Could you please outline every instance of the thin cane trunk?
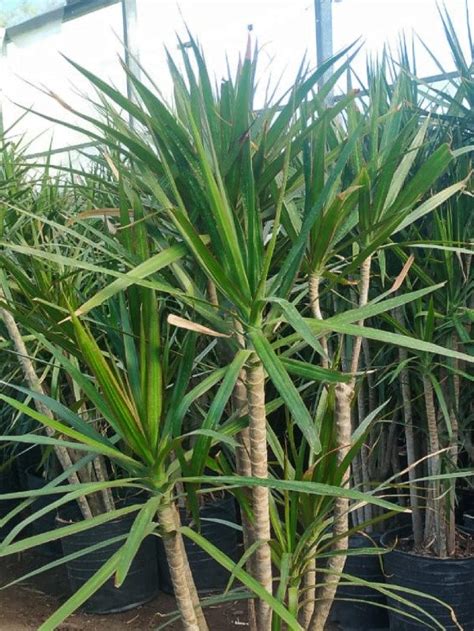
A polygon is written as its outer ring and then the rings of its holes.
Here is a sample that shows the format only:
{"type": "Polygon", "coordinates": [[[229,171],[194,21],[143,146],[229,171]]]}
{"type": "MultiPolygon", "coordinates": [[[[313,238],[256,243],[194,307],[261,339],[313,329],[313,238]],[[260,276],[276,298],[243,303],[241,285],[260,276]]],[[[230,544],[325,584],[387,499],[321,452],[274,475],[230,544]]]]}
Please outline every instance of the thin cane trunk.
{"type": "MultiPolygon", "coordinates": [[[[363,307],[367,305],[370,285],[371,261],[371,257],[369,255],[361,264],[360,272],[359,295],[359,307],[363,307]]],[[[363,337],[359,336],[354,339],[351,366],[351,372],[356,373],[358,369],[363,337]]],[[[358,323],[359,326],[364,326],[364,320],[360,320],[358,323]]]]}
{"type": "MultiPolygon", "coordinates": [[[[303,580],[303,592],[302,597],[303,603],[300,616],[300,623],[306,630],[310,622],[314,611],[316,592],[316,562],[315,558],[310,558],[304,571],[303,580]]],[[[320,275],[314,272],[309,276],[308,286],[311,312],[313,317],[319,320],[323,320],[320,303],[320,275]]],[[[320,365],[324,368],[329,368],[329,348],[327,336],[322,335],[320,341],[324,354],[320,359],[320,365]]]]}
{"type": "Polygon", "coordinates": [[[181,616],[184,631],[204,631],[208,630],[199,602],[196,603],[192,588],[190,588],[190,571],[181,534],[178,530],[179,518],[175,505],[170,502],[161,506],[158,512],[164,547],[173,587],[176,603],[181,616]]]}
{"type": "Polygon", "coordinates": [[[368,412],[371,413],[376,409],[377,405],[377,393],[375,381],[374,376],[374,372],[371,370],[372,366],[372,362],[370,346],[369,342],[365,337],[362,342],[362,346],[364,358],[365,365],[368,370],[367,376],[368,394],[368,412]]]}
{"type": "MultiPolygon", "coordinates": [[[[456,543],[455,503],[456,496],[455,493],[455,480],[448,483],[450,487],[449,494],[449,517],[447,525],[447,553],[449,557],[455,553],[456,543]]],[[[450,414],[451,428],[451,433],[449,453],[452,466],[456,468],[458,457],[458,447],[459,431],[457,418],[457,414],[452,409],[450,414]]]]}
{"type": "MultiPolygon", "coordinates": [[[[420,548],[423,540],[423,523],[422,514],[420,509],[418,492],[415,481],[417,477],[417,471],[415,465],[416,460],[415,441],[415,436],[413,423],[412,402],[409,373],[406,363],[408,358],[407,352],[405,348],[399,346],[399,359],[400,363],[403,367],[400,373],[400,383],[403,409],[407,458],[409,485],[410,503],[412,512],[411,514],[415,548],[420,548]]],[[[400,323],[403,323],[403,318],[401,310],[396,310],[394,315],[400,323]]]]}
{"type": "MultiPolygon", "coordinates": [[[[316,273],[312,273],[309,279],[309,293],[311,313],[315,319],[322,320],[323,319],[320,307],[320,275],[316,273]]],[[[321,365],[324,369],[329,367],[329,350],[327,336],[324,335],[319,339],[325,355],[321,358],[321,365]]]]}
{"type": "MultiPolygon", "coordinates": [[[[361,471],[362,479],[362,488],[364,492],[369,493],[370,491],[370,478],[369,469],[370,449],[364,440],[360,452],[361,471]]],[[[357,398],[357,409],[359,426],[363,421],[367,415],[366,400],[366,389],[364,381],[361,381],[360,388],[357,398]]],[[[371,504],[366,504],[363,508],[363,513],[364,521],[370,521],[373,517],[371,504]]],[[[367,531],[371,533],[371,525],[367,526],[367,531]]]]}
{"type": "Polygon", "coordinates": [[[207,288],[209,301],[213,306],[218,307],[219,305],[216,287],[214,283],[210,280],[208,280],[208,283],[207,288]]]}
{"type": "MultiPolygon", "coordinates": [[[[430,455],[429,464],[430,474],[434,476],[441,474],[441,459],[439,454],[440,446],[436,416],[433,388],[431,381],[427,375],[423,375],[423,384],[427,424],[429,449],[430,455]]],[[[444,511],[444,498],[440,498],[440,486],[439,481],[434,481],[430,483],[432,491],[432,497],[434,512],[434,519],[435,537],[434,544],[438,554],[441,557],[446,557],[447,553],[446,542],[446,523],[444,511]]],[[[425,542],[428,544],[432,542],[425,542]]]]}
{"type": "MultiPolygon", "coordinates": [[[[200,631],[208,631],[207,622],[202,609],[199,596],[192,573],[183,539],[184,538],[180,537],[180,543],[181,553],[184,559],[185,573],[189,591],[194,610],[196,615],[200,631]]],[[[180,526],[179,509],[175,513],[177,521],[177,525],[180,526]]]]}
{"type": "MultiPolygon", "coordinates": [[[[361,264],[360,270],[359,293],[358,307],[363,307],[367,304],[370,286],[371,258],[369,255],[361,264]]],[[[364,460],[364,455],[361,449],[361,453],[356,455],[353,461],[353,474],[354,482],[358,485],[367,486],[367,464],[364,460]]],[[[354,338],[351,360],[350,365],[350,370],[353,375],[351,382],[353,393],[355,390],[355,374],[358,370],[362,346],[363,337],[359,336],[354,338]]],[[[365,520],[368,514],[364,507],[357,508],[357,521],[360,523],[365,520]]],[[[360,327],[364,326],[364,320],[357,322],[360,327]]]]}
{"type": "MultiPolygon", "coordinates": [[[[309,631],[323,631],[331,609],[341,574],[343,571],[347,555],[341,552],[348,549],[349,512],[349,498],[338,497],[334,500],[333,523],[333,535],[336,540],[332,547],[333,555],[329,557],[323,582],[319,593],[316,607],[308,627],[309,631]]],[[[351,442],[351,402],[353,395],[353,387],[347,384],[340,383],[335,387],[336,404],[335,413],[336,437],[338,449],[337,454],[337,461],[340,466],[349,451],[351,442]]],[[[341,484],[342,487],[347,486],[349,482],[349,469],[344,474],[341,484]]]]}
{"type": "MultiPolygon", "coordinates": [[[[98,456],[93,462],[94,471],[97,481],[102,482],[108,479],[107,470],[105,460],[102,456],[98,456]]],[[[115,508],[113,496],[111,489],[104,489],[102,493],[100,494],[103,506],[105,512],[112,512],[115,508]]]]}
{"type": "MultiPolygon", "coordinates": [[[[353,458],[351,463],[352,481],[351,487],[352,486],[360,490],[362,486],[362,467],[360,453],[356,453],[353,458]]],[[[362,505],[358,504],[354,511],[351,512],[351,518],[353,522],[354,527],[358,526],[364,522],[364,510],[362,505]]]]}
{"type": "MultiPolygon", "coordinates": [[[[250,437],[249,428],[245,427],[238,435],[238,443],[235,451],[236,459],[236,471],[238,475],[246,477],[252,477],[252,467],[250,457],[250,437]]],[[[236,383],[233,394],[233,399],[234,409],[238,412],[239,416],[243,416],[247,414],[247,400],[246,371],[242,369],[236,383]]],[[[253,523],[245,511],[241,510],[244,548],[248,550],[255,540],[255,535],[253,523]]],[[[249,631],[257,631],[255,603],[254,599],[249,599],[248,604],[249,626],[249,631]]],[[[255,576],[253,565],[254,557],[250,557],[247,561],[246,567],[248,572],[253,576],[255,576]]],[[[250,506],[252,502],[252,495],[249,489],[243,489],[243,492],[250,506]]]]}
{"type": "MultiPolygon", "coordinates": [[[[247,390],[248,404],[252,477],[259,479],[268,479],[268,474],[266,426],[265,401],[265,375],[263,366],[259,359],[255,357],[247,369],[247,390]]],[[[255,578],[271,595],[272,591],[272,575],[271,552],[269,543],[271,536],[269,505],[269,489],[264,487],[252,487],[252,500],[255,525],[254,530],[255,538],[260,544],[255,553],[254,564],[255,578]]],[[[258,631],[267,631],[271,630],[272,611],[269,605],[261,599],[257,604],[256,611],[257,627],[258,631]]]]}
{"type": "MultiPolygon", "coordinates": [[[[454,359],[454,369],[452,378],[453,386],[453,406],[450,411],[451,432],[449,448],[449,453],[452,467],[456,469],[458,458],[459,425],[458,421],[460,394],[459,360],[454,359]]],[[[456,544],[455,504],[455,481],[451,481],[449,493],[450,498],[447,540],[447,551],[448,555],[454,555],[456,544]]],[[[453,334],[452,344],[453,350],[458,351],[457,335],[453,334]]]]}
{"type": "Polygon", "coordinates": [[[313,557],[309,559],[303,575],[303,592],[302,596],[303,604],[299,621],[303,629],[307,629],[311,621],[314,612],[316,593],[316,559],[313,557]]]}
{"type": "MultiPolygon", "coordinates": [[[[44,396],[45,392],[29,355],[15,319],[9,312],[4,309],[0,309],[0,315],[4,322],[11,340],[13,344],[26,382],[31,390],[44,396]]],[[[72,467],[73,463],[69,453],[66,448],[56,445],[54,448],[56,455],[63,469],[66,470],[72,467]]],[[[86,497],[78,497],[77,502],[85,520],[94,517],[86,497]]],[[[41,401],[35,399],[34,403],[38,412],[50,419],[53,419],[53,415],[47,406],[41,401]]],[[[70,484],[79,484],[80,480],[76,472],[71,472],[68,477],[70,484]]],[[[54,435],[54,430],[46,426],[45,430],[48,436],[54,435]]]]}

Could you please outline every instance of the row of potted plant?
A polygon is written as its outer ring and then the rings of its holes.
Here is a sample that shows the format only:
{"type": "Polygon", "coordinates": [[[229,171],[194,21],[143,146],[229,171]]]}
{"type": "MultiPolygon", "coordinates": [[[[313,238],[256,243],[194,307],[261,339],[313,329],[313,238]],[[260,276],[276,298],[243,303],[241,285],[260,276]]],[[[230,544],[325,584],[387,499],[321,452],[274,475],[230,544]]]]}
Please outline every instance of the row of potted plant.
{"type": "MultiPolygon", "coordinates": [[[[135,568],[144,545],[158,535],[184,629],[202,631],[208,627],[192,568],[192,550],[199,548],[232,575],[223,598],[248,598],[250,629],[324,629],[335,600],[354,602],[349,619],[365,599],[388,609],[392,628],[469,628],[472,615],[468,594],[473,572],[471,536],[455,522],[459,483],[472,475],[472,414],[466,386],[470,382],[472,301],[470,227],[472,63],[466,60],[448,15],[441,15],[459,74],[444,92],[419,82],[405,45],[395,63],[388,54],[369,68],[366,92],[349,89],[337,100],[332,96],[357,51],[351,46],[312,73],[302,67],[290,92],[254,111],[258,51],[250,42],[240,67],[214,89],[202,52],[190,34],[180,62],[168,57],[175,95],[171,106],[149,82],[129,74],[134,98],[126,97],[97,76],[71,62],[96,90],[96,116],[62,102],[78,121],[61,123],[85,131],[98,147],[82,167],[35,165],[7,138],[2,145],[2,314],[6,354],[2,398],[9,412],[1,445],[39,445],[56,457],[63,471],[41,488],[2,495],[2,500],[21,502],[8,510],[0,523],[10,528],[0,545],[1,556],[62,539],[65,555],[60,562],[82,564],[75,541],[93,536],[96,543],[81,552],[106,551],[103,561],[41,628],[52,629],[105,586],[114,595],[127,584],[136,591],[130,604],[141,602],[135,568]],[[243,551],[238,560],[209,534],[218,526],[242,533],[243,551]],[[238,502],[241,521],[205,513],[225,491],[238,502]],[[63,521],[53,532],[25,535],[25,529],[41,517],[58,513],[63,521]],[[383,536],[384,552],[373,544],[385,522],[391,530],[405,512],[412,522],[383,536]],[[64,517],[64,507],[73,505],[80,517],[64,517]],[[364,578],[354,562],[371,566],[364,578]]],[[[332,617],[348,615],[338,605],[332,617]]]]}

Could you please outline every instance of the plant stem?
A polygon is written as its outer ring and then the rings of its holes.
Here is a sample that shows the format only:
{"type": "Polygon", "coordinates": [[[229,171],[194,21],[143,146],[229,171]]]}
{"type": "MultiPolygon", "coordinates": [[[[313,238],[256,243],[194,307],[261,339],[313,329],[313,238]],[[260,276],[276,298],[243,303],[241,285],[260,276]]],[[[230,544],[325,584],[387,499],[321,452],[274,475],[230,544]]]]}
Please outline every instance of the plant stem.
{"type": "MultiPolygon", "coordinates": [[[[0,315],[4,322],[11,340],[14,346],[25,380],[29,388],[38,394],[45,395],[45,391],[37,374],[32,361],[26,348],[22,335],[14,318],[7,310],[0,308],[0,315]]],[[[71,457],[66,448],[55,444],[54,451],[64,471],[71,468],[73,464],[71,457]]],[[[89,519],[93,517],[92,512],[86,497],[83,496],[76,499],[84,519],[89,519]]],[[[50,419],[53,419],[53,415],[47,406],[41,401],[35,399],[34,403],[38,412],[50,419]]],[[[77,473],[73,472],[68,475],[68,481],[72,484],[79,484],[80,480],[77,473]]],[[[55,431],[46,426],[45,430],[48,436],[53,436],[55,431]]]]}
{"type": "MultiPolygon", "coordinates": [[[[453,386],[453,405],[450,410],[451,434],[449,444],[449,453],[451,461],[451,468],[456,469],[458,458],[459,426],[458,421],[461,382],[460,382],[459,367],[459,359],[454,359],[452,380],[453,386]]],[[[447,555],[453,555],[455,551],[456,543],[455,506],[455,481],[449,482],[449,512],[447,542],[447,555]]],[[[458,342],[456,333],[452,334],[452,344],[453,350],[458,351],[458,342]]]]}
{"type": "Polygon", "coordinates": [[[316,593],[316,560],[313,555],[308,561],[307,565],[304,571],[303,580],[303,605],[299,621],[303,629],[308,629],[310,623],[314,612],[316,593]]]}
{"type": "MultiPolygon", "coordinates": [[[[360,269],[359,296],[358,306],[363,307],[367,305],[370,285],[371,261],[371,255],[361,263],[360,269]]],[[[362,483],[363,487],[367,485],[367,480],[365,485],[363,484],[366,477],[367,464],[364,460],[364,445],[360,454],[356,454],[353,460],[352,469],[354,481],[358,486],[362,483]]],[[[352,374],[351,384],[352,392],[352,396],[354,396],[356,379],[355,374],[358,370],[363,338],[357,335],[354,340],[350,365],[350,370],[352,374]]],[[[357,512],[357,519],[359,523],[366,519],[366,512],[363,506],[357,512]]],[[[364,326],[364,320],[360,320],[357,324],[361,327],[364,326]]]]}
{"type": "MultiPolygon", "coordinates": [[[[407,365],[408,355],[407,350],[400,346],[398,350],[400,364],[403,366],[400,373],[400,383],[403,409],[407,455],[410,502],[412,513],[411,513],[415,548],[420,549],[423,539],[423,521],[419,503],[418,492],[414,481],[417,477],[417,473],[415,463],[417,461],[415,449],[415,438],[413,422],[412,405],[412,400],[409,373],[407,365]]],[[[404,320],[402,310],[399,308],[394,311],[394,315],[398,322],[402,325],[404,320]]]]}
{"type": "MultiPolygon", "coordinates": [[[[361,263],[360,272],[359,295],[359,307],[363,307],[367,305],[370,285],[371,261],[371,256],[369,256],[361,263]]],[[[351,373],[356,373],[358,369],[363,337],[359,336],[354,339],[354,344],[352,353],[351,368],[351,373]]],[[[364,326],[364,320],[360,320],[357,324],[361,327],[364,326]]]]}
{"type": "MultiPolygon", "coordinates": [[[[104,481],[108,478],[107,473],[107,469],[104,457],[99,455],[94,459],[93,463],[94,471],[96,478],[98,482],[104,481]]],[[[111,489],[104,489],[100,494],[103,504],[104,511],[107,512],[113,511],[115,507],[112,493],[111,489]]]]}
{"type": "MultiPolygon", "coordinates": [[[[430,473],[432,476],[441,474],[441,459],[439,454],[440,446],[436,416],[433,388],[429,375],[423,374],[423,382],[429,449],[430,456],[429,463],[430,473]]],[[[447,556],[446,537],[446,523],[444,511],[444,498],[440,498],[440,484],[438,480],[431,483],[433,504],[434,508],[434,518],[435,538],[434,542],[438,555],[443,558],[447,556]]]]}
{"type": "MultiPolygon", "coordinates": [[[[314,272],[310,275],[308,284],[309,290],[310,306],[312,315],[315,319],[322,320],[323,319],[320,307],[320,282],[321,278],[320,274],[314,272]]],[[[329,368],[329,352],[327,336],[323,335],[320,339],[321,345],[325,354],[321,359],[321,366],[326,369],[329,368]]]]}
{"type": "MultiPolygon", "coordinates": [[[[327,569],[319,595],[317,604],[308,628],[309,631],[323,631],[327,621],[336,592],[341,572],[343,571],[347,555],[341,552],[348,549],[349,511],[349,502],[348,498],[339,497],[334,499],[333,524],[333,536],[335,540],[332,547],[333,555],[328,558],[327,569]]],[[[349,384],[340,383],[335,386],[336,405],[335,410],[335,420],[338,450],[337,455],[337,463],[339,467],[350,450],[351,440],[351,402],[353,395],[353,389],[349,384]]],[[[341,487],[347,486],[349,482],[349,468],[343,474],[341,481],[341,487]]]]}
{"type": "MultiPolygon", "coordinates": [[[[265,375],[263,366],[260,360],[255,355],[249,365],[247,372],[247,389],[250,436],[250,449],[252,473],[253,478],[268,479],[268,474],[266,426],[265,401],[265,375]]],[[[269,488],[256,486],[252,488],[253,509],[255,524],[255,538],[260,544],[256,551],[254,561],[255,577],[268,592],[272,594],[272,573],[270,541],[271,535],[269,504],[269,488]]],[[[257,604],[257,610],[256,614],[258,631],[267,631],[271,630],[272,610],[268,604],[260,600],[257,604]]]]}
{"type": "Polygon", "coordinates": [[[160,507],[158,512],[164,547],[172,581],[177,606],[181,615],[183,626],[183,631],[207,631],[208,628],[199,603],[196,604],[194,595],[190,587],[190,570],[181,533],[179,531],[179,515],[174,503],[169,500],[160,507]]]}
{"type": "MultiPolygon", "coordinates": [[[[304,590],[303,597],[303,605],[300,617],[300,622],[303,628],[308,628],[314,611],[316,592],[316,560],[314,556],[309,559],[303,575],[303,586],[304,590]]],[[[321,277],[318,272],[312,272],[309,277],[308,286],[311,312],[314,318],[318,320],[323,320],[320,304],[320,287],[321,277]]],[[[329,349],[327,335],[322,335],[320,341],[324,354],[320,359],[321,368],[329,368],[329,349]]]]}
{"type": "Polygon", "coordinates": [[[207,290],[209,301],[213,306],[218,307],[219,305],[216,287],[214,283],[210,280],[208,280],[207,286],[207,290]]]}
{"type": "MultiPolygon", "coordinates": [[[[235,451],[236,461],[236,471],[238,475],[246,477],[252,477],[252,467],[250,457],[250,440],[249,427],[242,429],[238,436],[238,444],[235,451]]],[[[247,401],[246,370],[241,370],[233,392],[233,401],[234,407],[240,417],[247,414],[247,401]]],[[[255,534],[253,524],[246,511],[242,508],[241,512],[243,535],[244,549],[248,550],[255,540],[255,534]]],[[[249,631],[257,631],[256,618],[255,603],[254,599],[248,599],[249,631]]],[[[252,576],[256,576],[253,566],[253,556],[247,560],[247,570],[252,576]]],[[[252,499],[252,495],[249,489],[243,489],[244,495],[250,506],[252,499]]]]}

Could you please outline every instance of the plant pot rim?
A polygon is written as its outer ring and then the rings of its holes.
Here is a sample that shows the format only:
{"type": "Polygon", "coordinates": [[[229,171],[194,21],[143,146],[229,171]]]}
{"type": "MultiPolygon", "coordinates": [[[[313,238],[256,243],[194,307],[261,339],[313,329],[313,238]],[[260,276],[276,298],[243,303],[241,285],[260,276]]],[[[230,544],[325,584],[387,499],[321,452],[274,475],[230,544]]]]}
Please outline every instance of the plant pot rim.
{"type": "MultiPolygon", "coordinates": [[[[391,538],[395,539],[396,535],[403,533],[408,534],[412,534],[412,530],[410,526],[402,526],[390,530],[383,534],[380,540],[380,546],[391,551],[389,553],[395,553],[406,556],[411,558],[414,557],[428,561],[436,561],[446,563],[459,564],[469,562],[474,562],[474,553],[470,556],[459,558],[448,557],[444,558],[432,555],[425,555],[418,552],[402,550],[396,547],[394,547],[389,543],[391,538]]],[[[465,534],[470,535],[467,532],[465,534]]]]}
{"type": "MultiPolygon", "coordinates": [[[[90,519],[85,519],[84,517],[68,519],[61,516],[58,513],[55,518],[56,522],[62,525],[67,525],[76,524],[84,521],[88,521],[90,519]]],[[[95,526],[91,526],[92,529],[97,526],[114,524],[119,522],[133,514],[134,513],[129,513],[131,514],[126,514],[116,518],[95,526]]],[[[100,514],[107,514],[107,510],[100,514]]]]}

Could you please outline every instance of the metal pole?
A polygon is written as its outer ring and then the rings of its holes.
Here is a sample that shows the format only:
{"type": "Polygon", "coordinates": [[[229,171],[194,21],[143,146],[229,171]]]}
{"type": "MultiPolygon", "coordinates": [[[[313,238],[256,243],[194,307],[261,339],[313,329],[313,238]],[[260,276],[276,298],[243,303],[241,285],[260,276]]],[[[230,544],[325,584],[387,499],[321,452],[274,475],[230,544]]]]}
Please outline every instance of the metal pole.
{"type": "MultiPolygon", "coordinates": [[[[319,66],[326,60],[333,55],[333,34],[332,11],[332,0],[315,0],[316,40],[317,66],[319,66]]],[[[332,72],[330,69],[321,80],[325,82],[332,72]]]]}
{"type": "Polygon", "coordinates": [[[3,135],[5,129],[4,124],[3,112],[4,90],[2,86],[4,86],[6,82],[6,77],[4,76],[6,73],[6,57],[7,53],[6,34],[6,29],[0,26],[0,136],[4,136],[3,135]]]}
{"type": "MultiPolygon", "coordinates": [[[[122,0],[123,31],[123,35],[125,51],[125,63],[134,76],[140,78],[140,72],[138,36],[137,0],[122,0]]],[[[129,99],[133,99],[133,89],[130,77],[127,76],[127,94],[129,99]]]]}

